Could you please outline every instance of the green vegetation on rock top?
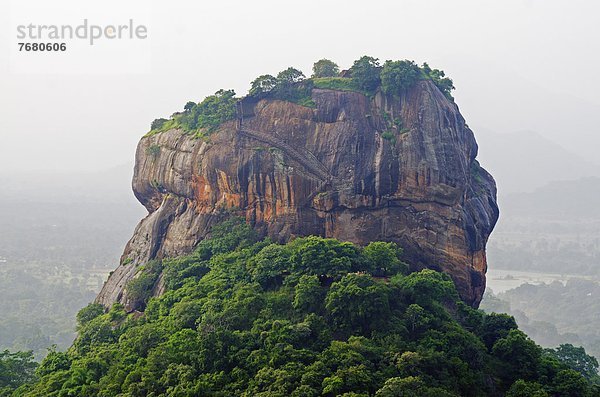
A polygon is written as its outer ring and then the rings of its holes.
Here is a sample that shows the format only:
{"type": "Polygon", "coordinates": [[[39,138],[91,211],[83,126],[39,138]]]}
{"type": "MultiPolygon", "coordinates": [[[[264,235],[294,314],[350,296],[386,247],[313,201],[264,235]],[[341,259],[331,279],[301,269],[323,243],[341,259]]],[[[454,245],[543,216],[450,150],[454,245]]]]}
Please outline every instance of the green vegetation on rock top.
{"type": "MultiPolygon", "coordinates": [[[[191,256],[162,260],[165,294],[149,298],[144,314],[126,314],[118,304],[105,314],[96,305],[82,310],[78,318],[80,335],[69,352],[50,352],[37,369],[37,381],[22,386],[12,395],[19,396],[420,396],[597,396],[592,384],[572,365],[573,351],[546,352],[519,331],[513,318],[503,314],[486,314],[462,304],[449,276],[431,270],[409,273],[401,258],[402,251],[393,243],[374,242],[363,248],[336,240],[317,237],[298,238],[283,246],[259,239],[249,225],[234,219],[213,228],[211,237],[201,242],[191,256]]],[[[597,361],[587,360],[585,371],[597,371],[597,361]]]]}
{"type": "Polygon", "coordinates": [[[314,84],[314,88],[327,89],[343,91],[350,91],[363,92],[364,94],[368,94],[368,92],[361,90],[356,83],[354,79],[349,78],[337,77],[322,77],[316,78],[316,77],[311,79],[314,84]]]}
{"type": "MultiPolygon", "coordinates": [[[[388,95],[399,95],[411,87],[419,80],[431,80],[447,98],[452,99],[451,92],[454,88],[452,80],[446,77],[443,71],[430,68],[426,62],[420,67],[412,61],[386,61],[382,67],[377,58],[364,56],[354,62],[346,75],[340,74],[338,65],[331,60],[321,59],[314,64],[312,77],[307,79],[302,71],[292,67],[287,68],[275,76],[267,74],[258,77],[252,81],[248,96],[252,97],[277,99],[293,102],[304,106],[315,107],[311,94],[313,88],[360,92],[371,97],[380,89],[388,95]]],[[[187,102],[183,111],[175,113],[168,119],[163,118],[155,119],[151,124],[151,128],[146,137],[172,129],[179,129],[198,138],[206,138],[224,122],[234,119],[236,115],[236,99],[234,90],[220,90],[199,103],[187,102]]]]}
{"type": "Polygon", "coordinates": [[[173,114],[170,119],[158,119],[154,120],[151,126],[151,130],[147,136],[173,129],[180,129],[187,133],[193,134],[196,138],[201,138],[205,137],[216,130],[222,123],[235,118],[236,112],[236,103],[237,99],[233,90],[219,90],[213,95],[206,97],[202,102],[198,103],[189,102],[184,106],[184,111],[173,114]]]}

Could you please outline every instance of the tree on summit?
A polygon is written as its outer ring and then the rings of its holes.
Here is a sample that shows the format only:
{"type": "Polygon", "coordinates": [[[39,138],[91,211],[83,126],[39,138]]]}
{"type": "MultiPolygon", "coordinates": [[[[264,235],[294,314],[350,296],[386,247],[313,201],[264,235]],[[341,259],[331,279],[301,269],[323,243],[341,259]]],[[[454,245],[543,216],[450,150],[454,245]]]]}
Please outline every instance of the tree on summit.
{"type": "Polygon", "coordinates": [[[370,92],[372,92],[376,90],[380,83],[380,66],[379,59],[368,56],[364,56],[354,62],[350,70],[352,78],[360,89],[370,92]]]}
{"type": "Polygon", "coordinates": [[[381,83],[382,89],[386,94],[397,95],[407,90],[413,86],[421,76],[420,68],[412,61],[405,60],[401,61],[391,61],[387,60],[384,65],[381,74],[381,83]]]}
{"type": "Polygon", "coordinates": [[[338,65],[334,62],[328,59],[321,59],[313,64],[313,71],[312,78],[336,77],[339,73],[339,69],[338,65]]]}
{"type": "Polygon", "coordinates": [[[266,75],[262,75],[258,77],[251,83],[251,87],[248,93],[252,96],[259,96],[264,95],[270,93],[276,89],[278,81],[276,77],[271,75],[267,74],[266,75]]]}

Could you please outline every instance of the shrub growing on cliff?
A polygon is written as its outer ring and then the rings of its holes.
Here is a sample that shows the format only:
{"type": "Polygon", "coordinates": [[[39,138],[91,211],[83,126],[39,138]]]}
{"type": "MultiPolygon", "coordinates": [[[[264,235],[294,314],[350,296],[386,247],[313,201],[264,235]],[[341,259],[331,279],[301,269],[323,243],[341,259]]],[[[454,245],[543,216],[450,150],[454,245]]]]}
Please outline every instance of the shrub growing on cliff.
{"type": "Polygon", "coordinates": [[[151,130],[157,130],[161,129],[168,120],[163,118],[157,118],[159,119],[155,119],[151,124],[151,130]]]}
{"type": "Polygon", "coordinates": [[[213,95],[207,97],[200,103],[187,102],[184,108],[184,112],[174,113],[169,120],[161,119],[155,120],[152,124],[152,128],[148,135],[165,131],[172,128],[177,128],[182,130],[187,133],[194,134],[198,137],[202,137],[212,132],[219,126],[226,121],[234,119],[236,114],[236,103],[237,99],[233,90],[225,90],[221,89],[213,95]]]}
{"type": "Polygon", "coordinates": [[[381,135],[382,138],[391,142],[394,146],[396,142],[397,141],[396,134],[392,131],[384,131],[381,135]]]}
{"type": "Polygon", "coordinates": [[[149,146],[148,146],[146,150],[146,154],[150,155],[148,156],[157,157],[160,153],[160,151],[161,149],[159,145],[154,144],[149,146]]]}
{"type": "Polygon", "coordinates": [[[127,285],[126,291],[129,299],[133,301],[138,301],[144,304],[151,295],[154,286],[162,270],[162,263],[158,260],[152,260],[138,270],[139,275],[130,281],[127,285]]]}
{"type": "Polygon", "coordinates": [[[186,130],[205,129],[210,132],[214,131],[216,128],[224,122],[235,118],[236,112],[236,103],[235,92],[232,90],[220,90],[206,98],[189,111],[190,118],[182,117],[182,124],[186,130]]]}
{"type": "Polygon", "coordinates": [[[435,69],[431,69],[427,63],[423,63],[421,68],[422,72],[427,78],[431,79],[433,83],[437,86],[444,95],[451,100],[453,100],[451,93],[455,88],[451,79],[445,76],[445,72],[441,70],[435,69]]]}

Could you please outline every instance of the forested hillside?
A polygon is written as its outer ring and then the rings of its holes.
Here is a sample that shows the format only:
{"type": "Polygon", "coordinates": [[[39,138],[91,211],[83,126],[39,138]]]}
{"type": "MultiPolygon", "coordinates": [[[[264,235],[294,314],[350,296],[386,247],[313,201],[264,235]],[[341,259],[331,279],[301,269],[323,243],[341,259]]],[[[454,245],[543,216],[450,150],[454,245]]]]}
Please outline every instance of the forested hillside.
{"type": "Polygon", "coordinates": [[[399,248],[392,243],[374,242],[363,248],[347,243],[316,237],[298,238],[283,246],[259,239],[245,223],[232,220],[212,229],[211,237],[200,243],[193,255],[149,263],[150,269],[127,286],[146,303],[145,311],[128,314],[117,303],[106,314],[100,305],[92,304],[78,313],[79,337],[67,353],[51,352],[36,370],[34,383],[22,385],[13,395],[24,396],[354,396],[585,396],[598,394],[592,384],[598,364],[591,357],[586,368],[578,368],[568,355],[543,350],[518,329],[513,318],[503,314],[485,314],[462,303],[449,277],[429,269],[407,274],[399,248]],[[166,293],[151,299],[148,288],[162,268],[166,293]]]}

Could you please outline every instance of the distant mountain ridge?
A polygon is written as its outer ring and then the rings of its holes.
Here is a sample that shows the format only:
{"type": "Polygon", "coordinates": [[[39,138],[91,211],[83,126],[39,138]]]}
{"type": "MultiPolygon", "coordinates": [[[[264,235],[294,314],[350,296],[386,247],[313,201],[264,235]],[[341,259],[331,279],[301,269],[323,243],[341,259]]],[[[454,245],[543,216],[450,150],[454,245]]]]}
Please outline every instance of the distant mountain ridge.
{"type": "Polygon", "coordinates": [[[566,149],[553,141],[546,138],[534,131],[524,131],[509,133],[497,133],[479,129],[476,133],[479,146],[479,157],[481,162],[494,176],[497,182],[499,196],[503,197],[511,193],[524,192],[530,192],[551,182],[561,180],[574,180],[590,176],[600,177],[600,167],[596,164],[589,162],[581,156],[566,149]]]}
{"type": "Polygon", "coordinates": [[[600,177],[587,177],[576,180],[554,181],[529,193],[514,193],[506,196],[503,202],[503,207],[507,214],[519,216],[541,217],[553,219],[560,218],[566,219],[573,218],[600,218],[600,177]]]}

